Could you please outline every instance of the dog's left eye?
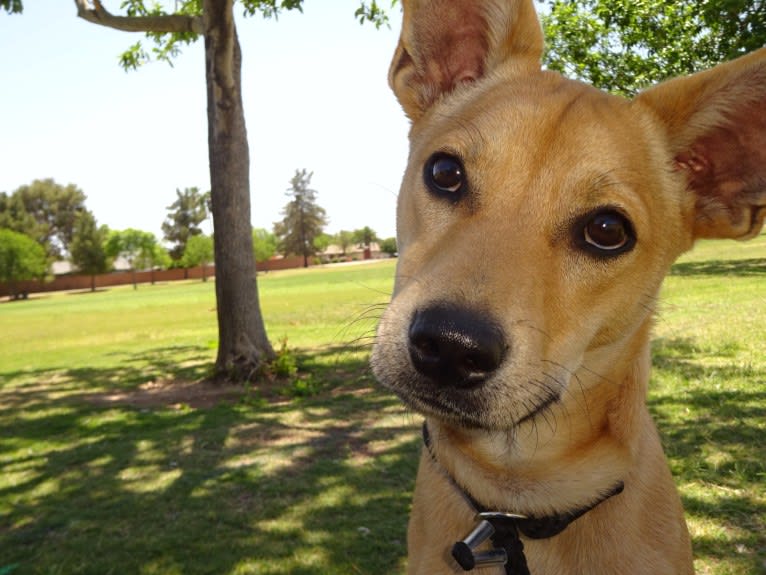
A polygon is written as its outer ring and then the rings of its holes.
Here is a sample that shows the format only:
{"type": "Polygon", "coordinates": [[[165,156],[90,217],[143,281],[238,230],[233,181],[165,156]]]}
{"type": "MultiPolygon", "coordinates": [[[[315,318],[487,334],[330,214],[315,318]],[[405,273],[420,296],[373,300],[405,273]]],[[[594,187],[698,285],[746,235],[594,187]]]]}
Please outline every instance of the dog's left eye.
{"type": "Polygon", "coordinates": [[[582,218],[576,227],[577,243],[586,250],[596,255],[613,256],[629,251],[635,244],[636,239],[633,227],[629,219],[617,209],[611,208],[602,208],[588,214],[582,218]]]}
{"type": "Polygon", "coordinates": [[[466,181],[464,168],[459,158],[450,154],[442,152],[439,152],[432,155],[426,163],[424,167],[424,179],[425,183],[431,192],[437,195],[448,198],[451,201],[457,201],[463,191],[466,181]]]}

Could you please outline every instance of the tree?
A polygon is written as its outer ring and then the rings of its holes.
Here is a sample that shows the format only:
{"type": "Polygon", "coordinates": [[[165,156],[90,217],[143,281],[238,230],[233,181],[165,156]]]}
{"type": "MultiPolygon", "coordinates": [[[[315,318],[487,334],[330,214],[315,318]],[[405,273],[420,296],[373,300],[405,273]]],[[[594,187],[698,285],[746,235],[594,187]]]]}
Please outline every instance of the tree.
{"type": "Polygon", "coordinates": [[[191,188],[185,188],[183,192],[176,188],[176,199],[167,209],[169,213],[162,225],[162,229],[165,239],[173,244],[169,251],[172,259],[179,262],[185,252],[186,244],[189,238],[202,233],[200,224],[207,219],[209,211],[210,193],[201,193],[197,187],[191,188]]]}
{"type": "Polygon", "coordinates": [[[212,262],[214,257],[214,242],[212,237],[201,234],[195,235],[189,238],[186,244],[182,260],[184,267],[190,267],[201,266],[203,273],[202,281],[207,281],[206,266],[212,262]]]}
{"type": "Polygon", "coordinates": [[[397,254],[398,250],[396,239],[395,237],[390,237],[381,241],[380,244],[381,251],[393,257],[397,254]]]}
{"type": "Polygon", "coordinates": [[[345,256],[348,249],[354,242],[354,236],[353,232],[345,230],[341,230],[336,234],[335,239],[338,245],[341,249],[342,255],[345,256]]]}
{"type": "Polygon", "coordinates": [[[154,234],[131,228],[123,230],[113,230],[109,232],[105,245],[105,250],[108,256],[114,259],[121,257],[127,261],[132,273],[134,289],[137,289],[136,273],[136,267],[143,267],[152,261],[157,243],[154,234]]]}
{"type": "Polygon", "coordinates": [[[80,272],[91,276],[91,292],[95,291],[95,276],[106,272],[109,267],[109,261],[105,247],[105,243],[109,230],[104,226],[98,227],[95,219],[89,211],[80,213],[75,223],[73,239],[70,245],[70,254],[71,262],[78,268],[80,272]]]}
{"type": "MultiPolygon", "coordinates": [[[[143,0],[125,0],[121,5],[126,11],[126,16],[116,16],[105,9],[100,0],[75,0],[78,16],[92,23],[128,32],[144,32],[155,45],[150,54],[139,41],[121,56],[121,65],[126,69],[134,69],[152,58],[172,62],[183,46],[204,37],[206,67],[208,139],[212,209],[215,238],[216,292],[219,340],[216,366],[217,378],[238,381],[253,379],[263,361],[276,356],[267,337],[258,298],[251,234],[249,175],[249,154],[241,94],[241,54],[233,14],[234,0],[177,0],[174,12],[168,13],[160,2],[147,7],[143,0]]],[[[282,10],[301,10],[303,0],[239,0],[244,13],[251,16],[259,13],[267,17],[276,17],[282,10]]],[[[387,21],[386,13],[372,0],[369,4],[363,0],[355,13],[360,22],[369,21],[379,28],[387,21]]],[[[0,7],[11,13],[22,12],[22,0],[0,0],[0,7]]]]}
{"type": "Polygon", "coordinates": [[[314,238],[313,244],[317,251],[321,253],[325,251],[332,244],[333,240],[333,236],[325,233],[321,233],[314,238]]]}
{"type": "Polygon", "coordinates": [[[352,233],[353,241],[361,248],[366,249],[370,249],[372,243],[378,241],[376,233],[370,227],[366,226],[364,228],[358,229],[352,233]]]}
{"type": "Polygon", "coordinates": [[[168,252],[157,240],[153,234],[149,234],[152,238],[147,240],[146,247],[140,252],[134,266],[138,269],[149,269],[151,272],[151,284],[154,285],[155,281],[155,271],[158,269],[165,269],[171,265],[172,260],[168,252]]]}
{"type": "Polygon", "coordinates": [[[48,265],[45,251],[41,245],[26,235],[9,229],[0,228],[0,281],[9,283],[12,299],[18,299],[22,296],[17,286],[18,282],[27,280],[40,279],[46,275],[48,265]]]}
{"type": "Polygon", "coordinates": [[[317,253],[313,242],[327,223],[326,211],[316,203],[317,192],[309,187],[313,174],[303,170],[296,170],[286,194],[291,199],[282,210],[283,220],[274,224],[274,234],[278,237],[280,250],[284,255],[291,254],[302,255],[304,260],[304,267],[308,267],[308,257],[317,253]]]}
{"type": "Polygon", "coordinates": [[[254,228],[252,232],[254,254],[256,262],[260,262],[267,261],[277,253],[277,248],[278,242],[276,236],[267,230],[260,228],[254,228]]]}
{"type": "Polygon", "coordinates": [[[67,254],[74,235],[75,224],[79,215],[86,210],[85,203],[86,195],[73,184],[63,186],[50,179],[34,180],[31,184],[22,186],[9,195],[5,193],[0,193],[0,226],[23,233],[43,245],[49,260],[59,259],[67,254]]]}
{"type": "Polygon", "coordinates": [[[689,73],[741,55],[766,44],[766,2],[747,0],[707,0],[703,2],[684,0],[669,2],[665,0],[547,0],[551,11],[542,18],[546,39],[545,63],[547,67],[611,91],[631,95],[641,88],[669,77],[689,73]]]}

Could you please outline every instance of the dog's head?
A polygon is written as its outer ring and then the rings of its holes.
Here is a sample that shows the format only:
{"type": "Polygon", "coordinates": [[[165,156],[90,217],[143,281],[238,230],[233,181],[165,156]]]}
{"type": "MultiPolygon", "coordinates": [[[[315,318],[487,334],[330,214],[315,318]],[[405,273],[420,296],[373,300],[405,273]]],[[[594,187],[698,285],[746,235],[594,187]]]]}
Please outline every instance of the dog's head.
{"type": "Polygon", "coordinates": [[[411,123],[409,163],[400,192],[397,217],[399,256],[394,296],[380,323],[372,364],[378,378],[418,411],[464,426],[505,431],[533,419],[553,405],[569,402],[575,405],[589,388],[620,372],[644,350],[658,289],[671,263],[699,237],[748,238],[760,231],[766,208],[766,54],[762,51],[702,73],[664,83],[629,101],[541,69],[542,35],[531,1],[405,0],[402,34],[390,71],[390,82],[411,123]]]}

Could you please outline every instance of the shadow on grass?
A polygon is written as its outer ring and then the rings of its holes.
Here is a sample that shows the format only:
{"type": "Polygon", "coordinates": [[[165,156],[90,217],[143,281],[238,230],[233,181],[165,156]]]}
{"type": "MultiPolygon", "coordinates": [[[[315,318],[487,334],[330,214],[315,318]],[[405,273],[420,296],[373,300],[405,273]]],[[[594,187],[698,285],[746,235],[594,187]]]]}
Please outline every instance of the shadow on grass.
{"type": "MultiPolygon", "coordinates": [[[[0,374],[0,510],[0,568],[16,575],[29,573],[258,574],[388,574],[400,572],[405,552],[406,523],[420,447],[417,418],[404,414],[398,402],[377,388],[368,370],[366,353],[338,349],[300,355],[297,360],[316,382],[313,396],[292,399],[275,384],[249,390],[199,410],[186,401],[131,404],[125,397],[111,402],[96,400],[118,393],[129,395],[155,382],[189,383],[203,379],[211,357],[207,348],[187,346],[119,358],[111,368],[45,370],[0,374]]],[[[761,573],[766,545],[763,497],[753,495],[764,479],[766,456],[761,423],[766,415],[766,393],[762,386],[741,386],[734,389],[704,387],[682,393],[665,390],[649,402],[679,483],[718,486],[713,498],[686,491],[683,501],[690,516],[722,527],[729,535],[724,539],[705,535],[694,539],[696,555],[715,561],[745,563],[741,572],[761,573]],[[715,461],[707,456],[706,448],[728,455],[715,461]]],[[[686,383],[718,376],[721,383],[741,379],[761,384],[766,373],[726,363],[712,368],[695,359],[700,353],[692,340],[660,340],[655,350],[655,370],[661,378],[677,376],[686,383]]]]}
{"type": "Polygon", "coordinates": [[[766,562],[766,505],[764,501],[763,479],[766,475],[766,438],[763,423],[766,418],[766,370],[738,364],[734,358],[736,351],[725,347],[717,353],[714,362],[702,361],[710,358],[710,352],[698,349],[693,340],[686,338],[660,339],[653,343],[653,360],[656,383],[663,382],[663,388],[650,395],[649,408],[657,424],[676,480],[682,487],[682,498],[687,514],[725,534],[718,537],[706,535],[694,538],[695,556],[740,565],[743,570],[731,572],[762,573],[766,562]]]}
{"type": "Polygon", "coordinates": [[[186,404],[138,406],[118,401],[109,404],[93,400],[93,395],[134,390],[159,377],[183,381],[203,378],[210,351],[199,348],[172,348],[142,358],[140,368],[127,359],[117,368],[0,373],[4,381],[17,384],[0,387],[0,569],[13,573],[137,573],[388,574],[398,572],[405,552],[406,521],[419,450],[417,422],[403,413],[399,403],[376,388],[369,373],[365,354],[328,352],[298,358],[320,382],[315,396],[294,400],[253,390],[199,410],[186,404]]]}
{"type": "Polygon", "coordinates": [[[751,258],[749,259],[723,260],[709,260],[697,262],[685,262],[675,263],[671,268],[670,275],[677,276],[705,276],[712,275],[740,277],[749,277],[766,275],[766,258],[751,258]]]}

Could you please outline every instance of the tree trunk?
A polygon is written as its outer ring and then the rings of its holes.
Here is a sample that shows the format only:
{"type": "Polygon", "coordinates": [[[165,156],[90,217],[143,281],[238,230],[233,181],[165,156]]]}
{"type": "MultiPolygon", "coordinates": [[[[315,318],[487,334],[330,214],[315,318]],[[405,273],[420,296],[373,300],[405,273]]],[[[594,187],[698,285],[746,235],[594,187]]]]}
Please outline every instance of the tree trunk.
{"type": "Polygon", "coordinates": [[[203,0],[206,70],[209,154],[213,223],[215,237],[216,289],[219,341],[216,365],[217,378],[236,381],[252,380],[256,375],[263,361],[274,357],[274,352],[268,340],[259,305],[252,237],[249,179],[249,153],[241,92],[241,55],[233,14],[233,0],[203,0]]]}

